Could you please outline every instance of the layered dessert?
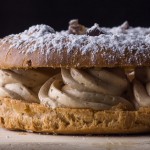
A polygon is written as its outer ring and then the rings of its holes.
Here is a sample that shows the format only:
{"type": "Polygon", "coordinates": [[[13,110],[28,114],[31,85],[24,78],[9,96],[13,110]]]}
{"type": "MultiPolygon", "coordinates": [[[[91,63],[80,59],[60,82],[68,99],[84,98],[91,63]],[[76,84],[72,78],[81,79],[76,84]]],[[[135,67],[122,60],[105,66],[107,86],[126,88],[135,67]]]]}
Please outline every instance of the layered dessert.
{"type": "Polygon", "coordinates": [[[142,133],[150,131],[149,121],[150,115],[150,59],[149,55],[150,45],[150,28],[132,27],[126,22],[119,26],[111,28],[101,27],[95,23],[92,27],[88,28],[83,25],[79,24],[78,20],[70,20],[68,30],[57,32],[48,25],[39,25],[33,26],[21,33],[7,36],[0,40],[0,123],[2,127],[13,130],[23,130],[36,132],[40,132],[64,134],[97,134],[132,133],[142,133]]]}

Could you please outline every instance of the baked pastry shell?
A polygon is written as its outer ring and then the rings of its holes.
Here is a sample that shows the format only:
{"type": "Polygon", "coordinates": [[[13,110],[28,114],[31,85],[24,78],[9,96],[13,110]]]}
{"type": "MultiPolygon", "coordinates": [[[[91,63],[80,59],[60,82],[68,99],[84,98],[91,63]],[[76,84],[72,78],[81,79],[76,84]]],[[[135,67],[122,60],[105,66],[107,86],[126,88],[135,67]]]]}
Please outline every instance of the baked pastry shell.
{"type": "Polygon", "coordinates": [[[37,132],[43,133],[64,134],[117,134],[124,133],[122,134],[139,133],[146,133],[150,131],[150,108],[141,108],[136,111],[124,111],[119,109],[115,110],[97,111],[90,109],[82,109],[60,108],[52,109],[42,105],[42,104],[31,103],[27,103],[20,101],[8,98],[0,98],[0,124],[1,126],[10,130],[21,130],[37,132]]]}

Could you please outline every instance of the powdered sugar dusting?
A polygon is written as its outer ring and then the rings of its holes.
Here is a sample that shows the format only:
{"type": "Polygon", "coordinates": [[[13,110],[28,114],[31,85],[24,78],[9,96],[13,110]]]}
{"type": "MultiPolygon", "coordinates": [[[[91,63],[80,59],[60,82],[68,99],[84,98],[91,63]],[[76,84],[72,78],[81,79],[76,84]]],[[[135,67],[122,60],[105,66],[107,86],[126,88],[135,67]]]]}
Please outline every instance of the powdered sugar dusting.
{"type": "MultiPolygon", "coordinates": [[[[47,25],[35,25],[37,26],[33,26],[21,33],[15,35],[11,35],[7,37],[5,38],[7,39],[4,39],[3,43],[6,42],[6,41],[11,43],[10,48],[16,48],[21,51],[18,52],[21,52],[22,47],[28,48],[27,49],[26,53],[31,52],[33,52],[39,48],[40,48],[45,44],[44,41],[46,35],[50,34],[55,33],[55,30],[49,26],[47,25]],[[31,43],[35,43],[31,46],[30,48],[31,43]]],[[[22,53],[24,53],[23,50],[22,53]]]]}
{"type": "Polygon", "coordinates": [[[104,31],[104,34],[100,34],[99,36],[77,35],[70,34],[66,31],[59,32],[55,32],[52,28],[46,25],[37,25],[31,27],[23,32],[15,35],[12,35],[8,36],[0,41],[2,43],[8,42],[10,44],[10,48],[17,48],[19,53],[33,53],[40,50],[41,54],[47,55],[54,49],[58,51],[59,52],[61,52],[65,49],[63,48],[67,49],[67,53],[69,53],[74,49],[80,49],[80,50],[83,55],[87,53],[92,51],[92,56],[93,62],[96,53],[103,50],[106,50],[106,52],[102,54],[104,58],[107,57],[107,59],[110,58],[110,60],[115,60],[115,57],[107,54],[107,50],[111,50],[113,52],[117,52],[121,55],[125,55],[126,48],[135,54],[127,61],[129,61],[133,59],[131,58],[137,54],[147,55],[143,52],[148,52],[150,49],[150,28],[146,28],[138,27],[134,28],[130,27],[129,29],[124,29],[119,26],[120,27],[106,28],[102,28],[100,29],[104,31]],[[23,46],[27,50],[25,51],[23,50],[23,46]],[[47,47],[46,52],[44,49],[47,47]]]}

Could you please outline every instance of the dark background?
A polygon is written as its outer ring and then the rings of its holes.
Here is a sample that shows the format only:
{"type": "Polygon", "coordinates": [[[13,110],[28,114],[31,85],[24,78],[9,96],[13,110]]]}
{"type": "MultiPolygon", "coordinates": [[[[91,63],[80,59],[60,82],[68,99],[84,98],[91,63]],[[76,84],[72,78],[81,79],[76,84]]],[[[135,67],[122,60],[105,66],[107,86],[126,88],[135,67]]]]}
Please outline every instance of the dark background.
{"type": "Polygon", "coordinates": [[[150,26],[150,7],[149,0],[116,0],[118,1],[112,0],[46,0],[40,0],[42,1],[36,0],[0,0],[0,37],[6,36],[6,35],[20,32],[28,28],[29,26],[42,23],[47,24],[51,26],[56,30],[67,29],[68,21],[73,18],[78,18],[83,25],[90,26],[97,22],[101,26],[115,26],[119,25],[126,20],[128,20],[130,25],[135,26],[150,26]]]}

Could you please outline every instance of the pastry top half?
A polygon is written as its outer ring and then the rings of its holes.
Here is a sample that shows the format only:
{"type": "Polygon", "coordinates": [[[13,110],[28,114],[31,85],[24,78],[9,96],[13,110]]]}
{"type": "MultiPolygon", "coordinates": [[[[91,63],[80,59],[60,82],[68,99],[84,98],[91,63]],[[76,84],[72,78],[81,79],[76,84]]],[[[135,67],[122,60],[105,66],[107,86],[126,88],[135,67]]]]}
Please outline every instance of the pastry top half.
{"type": "Polygon", "coordinates": [[[69,28],[65,31],[57,32],[52,28],[46,25],[41,25],[33,26],[21,33],[14,35],[10,35],[0,40],[0,97],[6,98],[6,97],[19,100],[23,100],[30,103],[39,103],[52,108],[62,107],[65,108],[91,108],[95,110],[121,109],[128,110],[132,110],[139,107],[150,107],[150,67],[143,67],[143,71],[139,66],[150,66],[149,54],[150,44],[150,28],[144,28],[138,27],[134,28],[129,26],[128,21],[117,27],[109,28],[100,27],[96,24],[90,28],[88,28],[78,23],[78,20],[72,20],[69,24],[69,28]],[[134,80],[130,81],[129,74],[135,74],[134,80]]]}
{"type": "Polygon", "coordinates": [[[39,25],[33,26],[21,33],[17,34],[13,34],[6,37],[0,40],[0,69],[25,68],[50,67],[56,68],[59,67],[73,68],[88,67],[125,67],[146,66],[150,66],[150,28],[144,28],[138,27],[134,28],[129,26],[127,22],[117,27],[109,28],[99,27],[99,25],[95,24],[91,28],[87,28],[79,24],[76,19],[70,23],[69,29],[67,31],[55,32],[54,29],[49,26],[45,25],[39,25]]]}

